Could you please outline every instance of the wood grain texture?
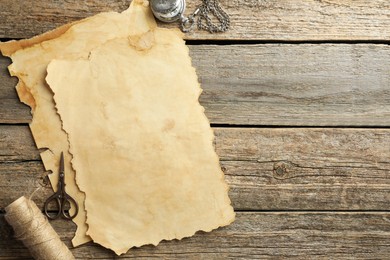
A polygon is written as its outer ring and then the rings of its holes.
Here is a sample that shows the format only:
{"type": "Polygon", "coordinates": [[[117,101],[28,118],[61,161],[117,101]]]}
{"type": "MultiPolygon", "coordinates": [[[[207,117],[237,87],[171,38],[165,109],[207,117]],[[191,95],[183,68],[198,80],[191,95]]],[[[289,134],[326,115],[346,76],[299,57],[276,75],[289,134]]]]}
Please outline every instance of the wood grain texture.
{"type": "MultiPolygon", "coordinates": [[[[390,146],[386,145],[390,143],[390,129],[336,129],[302,128],[298,129],[284,128],[277,129],[269,128],[252,129],[232,128],[215,128],[216,137],[215,144],[230,190],[230,195],[235,209],[240,210],[390,210],[390,146]]],[[[27,126],[9,126],[1,125],[0,130],[0,209],[4,207],[23,194],[30,193],[39,186],[37,181],[44,171],[30,133],[27,126]]],[[[47,187],[36,195],[36,203],[42,207],[44,199],[51,193],[47,187]]]]}
{"type": "MultiPolygon", "coordinates": [[[[333,0],[323,1],[309,0],[297,1],[291,0],[271,1],[249,0],[220,0],[222,5],[231,16],[231,28],[227,33],[219,34],[211,34],[207,32],[196,32],[186,35],[186,38],[196,40],[200,39],[261,40],[295,41],[318,40],[371,40],[390,41],[390,3],[386,0],[367,0],[351,1],[333,0]]],[[[122,11],[126,9],[131,0],[112,0],[100,1],[96,0],[84,1],[70,0],[66,1],[44,0],[1,0],[0,5],[0,38],[28,38],[55,28],[61,25],[87,17],[103,11],[122,11]]],[[[193,12],[196,6],[200,4],[201,0],[187,0],[187,13],[193,12]]],[[[173,24],[168,27],[177,27],[177,24],[173,24]]]]}
{"type": "MultiPolygon", "coordinates": [[[[262,259],[266,258],[325,259],[388,259],[390,253],[390,128],[371,128],[390,126],[390,2],[386,0],[362,0],[352,1],[330,0],[277,1],[257,0],[219,0],[231,17],[231,29],[222,35],[196,31],[185,36],[190,41],[190,53],[204,90],[200,100],[211,123],[231,126],[256,125],[260,128],[215,128],[215,145],[230,189],[229,194],[237,213],[237,220],[230,226],[179,241],[164,241],[158,247],[146,246],[132,250],[120,259],[184,259],[262,259]],[[332,41],[353,43],[366,41],[373,44],[323,44],[332,41]],[[319,44],[286,44],[286,41],[311,41],[319,44]],[[227,45],[210,45],[213,40],[230,40],[227,45]],[[334,126],[372,127],[368,128],[329,128],[334,126]],[[275,42],[274,44],[252,44],[256,41],[275,42]],[[283,126],[304,126],[296,128],[283,128],[283,126]]],[[[31,259],[25,247],[13,238],[12,230],[4,220],[3,208],[21,195],[31,194],[39,185],[39,179],[45,171],[28,127],[24,124],[31,120],[30,109],[19,101],[14,89],[17,79],[9,77],[6,68],[11,61],[0,56],[0,259],[31,259]]],[[[83,1],[31,0],[0,0],[0,38],[28,38],[74,21],[105,11],[121,11],[126,9],[130,0],[83,1]]],[[[112,252],[91,243],[72,250],[77,259],[117,259],[112,252]]],[[[68,247],[76,227],[70,222],[54,220],[53,225],[68,247]]],[[[48,186],[39,190],[34,198],[40,208],[52,191],[48,186]]],[[[200,0],[188,0],[187,12],[193,11],[200,0]]],[[[177,27],[177,24],[159,24],[166,27],[177,27]]]]}
{"type": "Polygon", "coordinates": [[[314,45],[310,44],[290,45],[264,44],[266,45],[218,46],[192,46],[191,53],[194,65],[198,72],[204,91],[200,99],[211,122],[218,123],[265,125],[295,125],[326,126],[342,125],[367,126],[371,125],[390,126],[390,45],[338,45],[326,44],[314,45]]]}
{"type": "MultiPolygon", "coordinates": [[[[244,213],[238,212],[236,221],[230,226],[218,229],[210,233],[199,232],[193,237],[184,239],[180,241],[163,241],[157,246],[148,246],[132,249],[120,259],[209,259],[257,259],[269,258],[328,259],[387,259],[390,253],[390,213],[371,213],[367,212],[355,213],[318,213],[314,212],[286,213],[244,213]]],[[[11,229],[5,221],[2,215],[0,215],[0,237],[5,238],[0,240],[0,259],[30,259],[27,251],[22,244],[13,238],[11,229]]],[[[114,253],[95,244],[91,243],[71,250],[76,259],[116,259],[114,253]]],[[[64,242],[70,247],[70,240],[73,234],[74,228],[73,223],[66,221],[51,221],[52,224],[64,242]]]]}
{"type": "MultiPolygon", "coordinates": [[[[355,45],[337,44],[266,44],[262,45],[196,45],[190,46],[190,54],[204,90],[199,100],[205,108],[206,115],[213,124],[308,126],[390,126],[390,46],[377,44],[359,44],[355,45]]],[[[6,68],[10,62],[8,58],[0,58],[0,123],[25,123],[31,120],[29,108],[19,103],[14,88],[17,80],[9,77],[6,68]]]]}
{"type": "Polygon", "coordinates": [[[0,123],[23,123],[30,122],[31,119],[30,108],[20,102],[15,89],[15,85],[17,84],[17,77],[10,77],[7,67],[11,63],[9,59],[4,57],[0,55],[0,123]]]}

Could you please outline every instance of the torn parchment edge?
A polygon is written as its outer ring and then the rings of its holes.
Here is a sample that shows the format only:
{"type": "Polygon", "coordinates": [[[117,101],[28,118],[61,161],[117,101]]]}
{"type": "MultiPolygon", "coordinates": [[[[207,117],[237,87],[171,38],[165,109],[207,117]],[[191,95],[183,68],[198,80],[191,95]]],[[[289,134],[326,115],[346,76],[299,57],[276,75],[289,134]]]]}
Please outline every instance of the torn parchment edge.
{"type": "MultiPolygon", "coordinates": [[[[148,39],[154,39],[154,36],[150,38],[149,34],[154,32],[154,28],[144,33],[143,35],[139,34],[133,35],[137,39],[133,41],[129,41],[129,46],[136,50],[141,52],[149,50],[153,46],[145,45],[143,44],[142,39],[145,35],[148,39]],[[141,38],[141,47],[133,43],[138,43],[141,38]],[[147,48],[143,48],[144,45],[147,48]]],[[[221,225],[206,229],[201,229],[197,230],[190,234],[177,238],[166,239],[162,239],[155,243],[150,244],[156,246],[163,241],[178,240],[185,238],[191,237],[198,232],[210,232],[221,227],[229,225],[234,222],[235,218],[235,212],[231,220],[221,225]]],[[[210,127],[211,134],[211,138],[209,141],[213,149],[215,156],[217,159],[220,170],[218,178],[223,184],[226,194],[228,194],[230,189],[225,179],[225,174],[221,169],[221,165],[215,150],[214,142],[215,138],[214,130],[210,127]]],[[[200,96],[203,91],[199,82],[199,78],[197,78],[197,86],[199,90],[197,96],[196,101],[202,111],[202,115],[205,121],[207,121],[209,125],[210,122],[204,112],[205,111],[204,107],[200,104],[199,100],[200,96]]],[[[72,144],[71,138],[66,130],[68,128],[64,124],[63,120],[61,120],[62,124],[62,128],[68,135],[69,147],[69,151],[72,155],[74,154],[74,150],[72,144]]],[[[57,61],[78,61],[76,60],[69,60],[57,59],[50,62],[47,68],[48,76],[47,74],[46,81],[48,82],[47,78],[51,75],[50,70],[52,64],[57,61]]],[[[185,46],[186,54],[189,59],[191,66],[197,76],[196,71],[192,64],[192,59],[189,54],[189,49],[187,45],[183,45],[185,46]]],[[[87,234],[91,235],[92,240],[97,243],[111,250],[114,250],[105,246],[101,243],[99,239],[97,241],[87,230],[87,234]]],[[[61,116],[56,99],[56,93],[53,96],[57,113],[61,116]]],[[[76,167],[77,161],[74,156],[72,158],[71,162],[74,168],[78,168],[76,167]]],[[[118,255],[125,254],[128,250],[124,251],[113,251],[118,255]]],[[[229,197],[227,195],[227,204],[232,207],[232,203],[229,197]]],[[[105,44],[118,39],[119,38],[108,40],[105,44]]],[[[88,223],[88,210],[86,207],[87,219],[87,225],[88,223]]],[[[182,39],[182,34],[179,30],[178,32],[182,39]]],[[[86,61],[89,59],[78,59],[79,61],[83,60],[86,61]]],[[[163,30],[167,30],[169,29],[159,28],[157,29],[163,30]]],[[[134,246],[130,248],[137,248],[141,246],[134,246]]],[[[93,54],[94,51],[90,52],[93,54]]]]}

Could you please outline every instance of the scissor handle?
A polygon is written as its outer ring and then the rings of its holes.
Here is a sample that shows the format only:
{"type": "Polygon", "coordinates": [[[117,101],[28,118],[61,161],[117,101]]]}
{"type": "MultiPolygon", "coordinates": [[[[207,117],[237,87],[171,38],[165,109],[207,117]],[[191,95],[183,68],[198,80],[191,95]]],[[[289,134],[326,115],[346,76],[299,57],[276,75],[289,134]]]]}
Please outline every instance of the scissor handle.
{"type": "Polygon", "coordinates": [[[62,214],[61,214],[63,218],[70,220],[76,217],[78,213],[79,210],[77,202],[69,195],[65,192],[64,191],[63,196],[61,210],[62,214]],[[68,202],[70,206],[74,207],[75,211],[73,215],[69,215],[71,214],[65,211],[65,206],[66,202],[68,202]]]}
{"type": "Polygon", "coordinates": [[[76,201],[70,196],[67,193],[63,192],[61,193],[57,192],[51,196],[45,201],[44,206],[44,212],[47,217],[52,220],[59,218],[60,216],[66,219],[70,220],[74,218],[78,213],[78,205],[76,201]],[[49,205],[52,201],[56,201],[58,211],[57,211],[55,215],[50,214],[48,211],[49,209],[49,205]],[[68,203],[74,207],[75,211],[73,215],[71,215],[67,212],[65,211],[66,209],[66,203],[68,203]]]}
{"type": "Polygon", "coordinates": [[[56,193],[55,193],[46,200],[44,204],[44,212],[47,218],[53,220],[53,219],[57,219],[60,216],[61,212],[61,205],[60,194],[56,193]],[[56,201],[58,211],[57,211],[56,215],[49,214],[48,209],[49,211],[49,205],[52,201],[56,201]]]}

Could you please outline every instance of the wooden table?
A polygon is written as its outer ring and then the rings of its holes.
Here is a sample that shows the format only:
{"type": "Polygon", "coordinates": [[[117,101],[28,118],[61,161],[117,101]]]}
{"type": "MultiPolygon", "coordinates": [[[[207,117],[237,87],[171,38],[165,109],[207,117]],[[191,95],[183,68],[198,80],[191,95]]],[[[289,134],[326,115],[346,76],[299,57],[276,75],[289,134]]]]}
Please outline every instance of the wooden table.
{"type": "MultiPolygon", "coordinates": [[[[237,213],[237,220],[230,226],[179,241],[162,242],[158,247],[148,246],[130,250],[123,258],[215,259],[262,258],[368,258],[385,259],[390,257],[390,6],[389,0],[330,0],[326,1],[306,0],[299,1],[287,0],[273,1],[259,0],[220,1],[231,16],[232,28],[228,33],[214,35],[201,32],[187,34],[188,45],[204,91],[200,100],[216,134],[215,145],[230,188],[230,196],[237,213]]],[[[38,185],[37,180],[44,170],[28,127],[31,117],[29,108],[19,103],[14,87],[17,81],[9,76],[6,69],[11,60],[0,57],[0,210],[0,259],[29,259],[29,254],[22,244],[13,238],[11,229],[4,220],[4,207],[21,195],[31,193],[38,185]]],[[[122,11],[128,7],[129,0],[86,1],[24,0],[1,0],[0,5],[0,39],[27,38],[69,22],[108,10],[122,11]]],[[[115,259],[114,253],[91,243],[71,250],[77,259],[115,259]]],[[[68,246],[76,226],[71,223],[58,220],[51,223],[68,246]]],[[[39,206],[50,193],[50,188],[37,193],[35,200],[39,206]]],[[[188,10],[193,10],[200,0],[188,0],[188,10]]]]}

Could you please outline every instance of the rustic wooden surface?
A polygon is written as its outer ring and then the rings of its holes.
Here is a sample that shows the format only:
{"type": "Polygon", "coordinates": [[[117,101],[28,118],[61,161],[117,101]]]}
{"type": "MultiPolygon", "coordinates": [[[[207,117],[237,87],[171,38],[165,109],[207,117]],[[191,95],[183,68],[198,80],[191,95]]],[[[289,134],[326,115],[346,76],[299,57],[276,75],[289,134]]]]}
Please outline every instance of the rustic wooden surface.
{"type": "MultiPolygon", "coordinates": [[[[201,104],[205,107],[207,116],[213,124],[266,125],[286,126],[290,125],[311,126],[386,126],[390,125],[390,46],[382,44],[257,44],[253,45],[189,45],[192,59],[197,71],[204,90],[200,99],[201,104]]],[[[18,101],[13,87],[17,79],[9,80],[8,72],[5,68],[11,61],[3,57],[0,61],[0,96],[4,102],[0,104],[0,119],[2,123],[27,123],[31,118],[29,111],[18,101]]]]}
{"type": "MultiPolygon", "coordinates": [[[[197,40],[201,39],[260,40],[296,41],[317,40],[343,40],[347,41],[354,40],[388,40],[390,36],[389,26],[390,22],[390,2],[386,0],[360,0],[356,1],[330,0],[325,1],[313,0],[303,0],[299,1],[287,0],[272,1],[262,0],[220,0],[221,4],[225,7],[231,17],[232,29],[226,33],[222,34],[212,35],[206,32],[188,34],[187,39],[197,40]]],[[[24,38],[33,36],[47,31],[66,23],[80,19],[104,11],[124,11],[128,6],[129,0],[91,0],[87,1],[69,0],[65,1],[45,0],[2,0],[0,12],[0,38],[24,38]]],[[[202,1],[188,0],[187,13],[193,11],[202,1]]]]}
{"type": "MultiPolygon", "coordinates": [[[[133,249],[127,254],[117,259],[250,259],[262,259],[266,258],[279,259],[289,256],[289,258],[308,259],[320,258],[325,259],[388,259],[390,251],[390,213],[376,212],[342,213],[326,212],[238,212],[236,220],[233,225],[219,229],[210,233],[199,232],[193,237],[184,239],[180,241],[163,241],[157,247],[151,246],[145,246],[133,249]]],[[[0,216],[0,236],[5,239],[0,240],[1,254],[7,256],[7,259],[29,259],[28,254],[21,243],[17,241],[9,243],[12,238],[12,232],[3,219],[0,216]]],[[[77,259],[116,259],[113,253],[97,245],[91,243],[72,250],[77,259]]],[[[69,246],[73,233],[73,223],[61,221],[53,221],[53,226],[65,243],[69,246]]]]}
{"type": "MultiPolygon", "coordinates": [[[[242,210],[390,210],[390,181],[388,157],[390,146],[382,145],[390,142],[390,129],[336,129],[306,128],[295,129],[253,128],[215,128],[215,145],[230,188],[230,195],[235,209],[242,210]]],[[[44,171],[43,167],[27,126],[4,125],[0,127],[0,188],[0,207],[6,206],[16,198],[39,187],[36,177],[44,171]]],[[[44,199],[51,193],[50,189],[45,189],[36,199],[36,203],[42,207],[44,199]]]]}
{"type": "MultiPolygon", "coordinates": [[[[232,17],[232,29],[226,34],[188,33],[190,52],[204,90],[200,100],[215,130],[215,146],[228,182],[231,188],[229,193],[237,213],[237,220],[230,226],[179,241],[164,241],[158,247],[148,246],[130,250],[123,258],[206,259],[273,258],[388,259],[390,255],[390,10],[390,2],[385,0],[366,0],[352,1],[330,0],[324,1],[306,0],[302,1],[220,0],[232,17]]],[[[8,58],[0,57],[0,259],[30,259],[28,252],[13,236],[11,228],[4,221],[4,207],[19,196],[30,193],[39,186],[37,180],[44,170],[27,124],[31,119],[29,108],[19,103],[14,87],[17,81],[9,76],[6,68],[10,62],[8,58]]],[[[120,11],[126,9],[129,0],[88,1],[20,0],[1,0],[0,5],[0,39],[27,38],[66,23],[103,11],[120,11]]],[[[113,252],[91,243],[72,250],[77,259],[115,259],[113,252]]],[[[75,229],[73,223],[54,220],[53,225],[68,246],[75,229]]],[[[42,188],[34,198],[39,206],[51,192],[49,188],[42,188]]],[[[199,2],[187,1],[189,11],[199,2]]]]}

